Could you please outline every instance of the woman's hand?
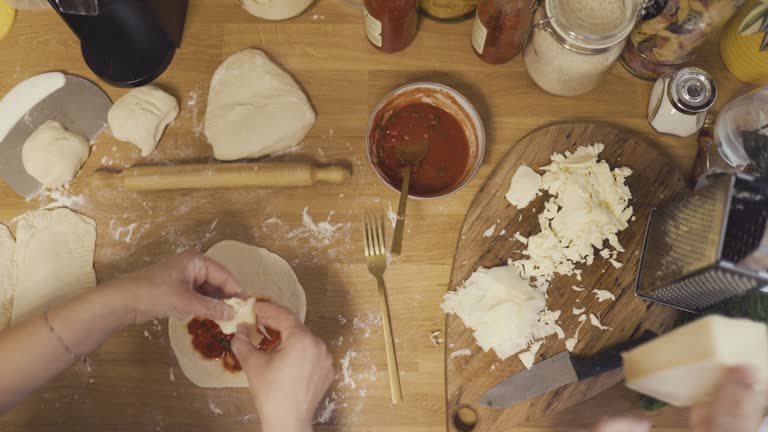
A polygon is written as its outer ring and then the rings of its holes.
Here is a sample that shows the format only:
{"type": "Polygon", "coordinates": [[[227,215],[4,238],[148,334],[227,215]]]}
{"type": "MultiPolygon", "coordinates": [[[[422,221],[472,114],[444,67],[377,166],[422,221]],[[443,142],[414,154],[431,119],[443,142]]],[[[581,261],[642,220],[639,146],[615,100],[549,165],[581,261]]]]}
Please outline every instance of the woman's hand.
{"type": "MultiPolygon", "coordinates": [[[[757,432],[763,419],[764,410],[768,402],[768,392],[766,392],[765,383],[761,383],[755,371],[748,367],[732,367],[727,370],[711,402],[700,404],[691,408],[690,413],[690,432],[757,432]]],[[[631,418],[604,419],[595,427],[595,432],[647,432],[651,430],[651,423],[647,420],[631,418]]]]}
{"type": "Polygon", "coordinates": [[[269,303],[257,302],[254,307],[258,322],[281,333],[281,346],[269,353],[258,352],[249,339],[246,329],[241,326],[232,342],[232,348],[249,380],[252,395],[261,420],[263,429],[267,432],[300,432],[311,431],[314,413],[334,377],[332,358],[325,343],[314,335],[288,309],[269,303]]]}
{"type": "Polygon", "coordinates": [[[0,333],[0,407],[0,413],[12,407],[74,362],[77,357],[89,354],[113,334],[128,325],[159,317],[183,318],[197,316],[213,319],[226,319],[235,312],[218,298],[244,295],[231,275],[224,267],[197,252],[186,252],[146,269],[103,284],[49,310],[46,315],[33,317],[0,333]]]}
{"type": "Polygon", "coordinates": [[[147,268],[106,283],[103,288],[117,291],[127,306],[131,307],[133,323],[140,323],[154,318],[173,317],[179,319],[197,316],[214,320],[222,320],[231,319],[234,311],[219,299],[242,296],[242,290],[229,272],[220,264],[196,251],[187,251],[147,268]]]}
{"type": "Polygon", "coordinates": [[[644,419],[640,419],[629,417],[620,417],[618,418],[605,419],[599,422],[595,428],[595,432],[650,432],[652,426],[650,421],[644,419]]]}
{"type": "Polygon", "coordinates": [[[763,419],[768,393],[766,393],[765,383],[761,383],[757,374],[751,367],[734,367],[727,370],[713,401],[695,406],[691,409],[690,428],[691,432],[757,432],[763,419]]]}

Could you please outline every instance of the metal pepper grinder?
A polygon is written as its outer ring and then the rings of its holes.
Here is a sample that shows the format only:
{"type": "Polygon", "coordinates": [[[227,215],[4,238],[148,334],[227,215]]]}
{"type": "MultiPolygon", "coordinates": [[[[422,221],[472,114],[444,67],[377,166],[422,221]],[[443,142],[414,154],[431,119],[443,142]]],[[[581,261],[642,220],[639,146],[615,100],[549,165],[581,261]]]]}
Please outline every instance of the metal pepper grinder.
{"type": "Polygon", "coordinates": [[[49,2],[80,40],[83,57],[91,70],[102,79],[113,85],[128,87],[136,87],[150,83],[162,74],[170,64],[181,41],[188,3],[188,0],[48,0],[49,2]]]}

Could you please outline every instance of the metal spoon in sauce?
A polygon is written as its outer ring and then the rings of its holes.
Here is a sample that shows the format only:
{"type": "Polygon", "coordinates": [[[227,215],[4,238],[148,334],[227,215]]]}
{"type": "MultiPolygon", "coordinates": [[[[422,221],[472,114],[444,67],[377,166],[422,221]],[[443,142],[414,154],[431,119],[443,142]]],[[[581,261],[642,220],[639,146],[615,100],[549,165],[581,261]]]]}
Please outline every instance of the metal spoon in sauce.
{"type": "Polygon", "coordinates": [[[411,175],[413,166],[419,163],[425,156],[429,147],[427,139],[414,142],[403,143],[397,147],[397,155],[400,160],[405,166],[395,229],[393,236],[393,241],[391,250],[391,254],[396,255],[401,254],[403,239],[406,209],[409,192],[411,175]]]}

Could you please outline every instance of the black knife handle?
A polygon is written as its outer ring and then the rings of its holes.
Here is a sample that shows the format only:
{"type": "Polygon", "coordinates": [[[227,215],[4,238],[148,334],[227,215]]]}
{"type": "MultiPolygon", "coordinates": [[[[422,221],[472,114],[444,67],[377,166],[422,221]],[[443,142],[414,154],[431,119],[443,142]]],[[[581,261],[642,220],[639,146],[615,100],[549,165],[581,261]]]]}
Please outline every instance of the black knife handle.
{"type": "Polygon", "coordinates": [[[579,380],[581,380],[595,376],[614,369],[620,368],[622,365],[621,353],[640,345],[658,336],[655,332],[647,330],[636,338],[613,346],[593,356],[585,357],[572,357],[571,361],[577,376],[579,380]]]}

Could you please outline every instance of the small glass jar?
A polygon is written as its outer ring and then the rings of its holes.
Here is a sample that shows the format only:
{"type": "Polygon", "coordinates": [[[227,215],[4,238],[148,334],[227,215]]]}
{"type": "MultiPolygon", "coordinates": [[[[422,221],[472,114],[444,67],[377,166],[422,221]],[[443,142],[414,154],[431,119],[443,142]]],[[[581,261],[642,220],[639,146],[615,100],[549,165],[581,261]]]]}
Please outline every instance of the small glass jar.
{"type": "Polygon", "coordinates": [[[710,74],[700,68],[684,68],[677,72],[662,75],[656,82],[651,92],[648,110],[648,121],[657,132],[685,137],[695,134],[702,126],[709,110],[717,98],[717,87],[710,74]]]}
{"type": "Polygon", "coordinates": [[[621,63],[629,72],[642,79],[653,80],[665,73],[675,72],[681,65],[695,58],[697,49],[707,40],[708,36],[724,25],[737,10],[744,0],[691,0],[683,2],[679,0],[648,0],[644,7],[642,19],[631,33],[620,59],[621,63]]]}
{"type": "Polygon", "coordinates": [[[431,16],[438,19],[453,19],[460,18],[472,12],[478,4],[478,0],[420,0],[420,6],[422,10],[431,16]]]}
{"type": "Polygon", "coordinates": [[[533,81],[547,92],[561,96],[575,96],[588,92],[596,87],[605,73],[618,57],[637,19],[641,6],[640,0],[543,0],[543,6],[538,7],[534,15],[534,23],[530,38],[524,50],[525,65],[533,81]]]}
{"type": "Polygon", "coordinates": [[[364,0],[365,33],[368,39],[375,47],[384,52],[391,53],[400,51],[406,48],[414,39],[417,31],[418,15],[418,0],[364,0]]]}
{"type": "Polygon", "coordinates": [[[531,11],[529,0],[482,0],[478,5],[471,35],[471,40],[475,53],[485,62],[491,64],[501,64],[510,61],[521,49],[531,21],[531,11]]]}
{"type": "Polygon", "coordinates": [[[740,171],[744,171],[768,177],[768,85],[740,97],[730,102],[723,108],[716,121],[714,134],[718,149],[725,160],[733,167],[740,171]]]}

